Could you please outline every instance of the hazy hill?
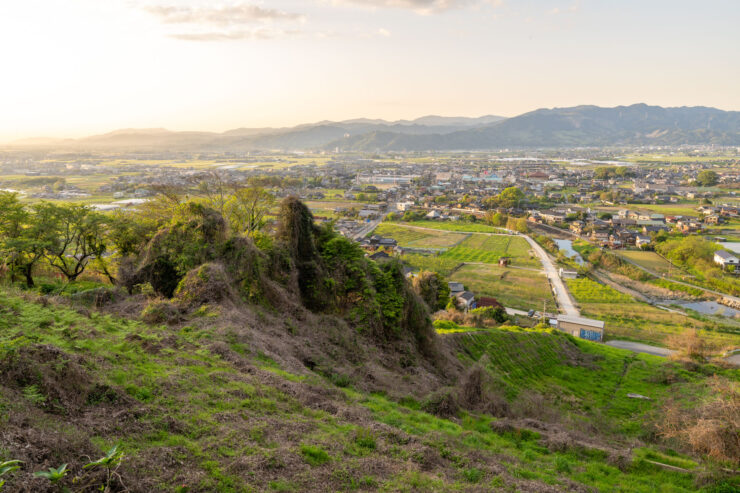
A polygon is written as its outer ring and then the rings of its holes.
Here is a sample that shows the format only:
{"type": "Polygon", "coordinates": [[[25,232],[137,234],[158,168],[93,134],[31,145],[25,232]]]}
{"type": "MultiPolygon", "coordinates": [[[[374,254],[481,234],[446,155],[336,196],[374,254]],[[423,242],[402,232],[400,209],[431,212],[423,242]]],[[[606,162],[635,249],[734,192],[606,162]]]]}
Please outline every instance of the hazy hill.
{"type": "Polygon", "coordinates": [[[486,125],[504,118],[489,115],[478,118],[428,116],[413,120],[387,121],[383,120],[357,119],[335,122],[327,121],[282,128],[238,128],[221,133],[207,132],[175,132],[164,129],[123,129],[79,139],[26,139],[15,141],[12,145],[28,147],[33,146],[55,146],[81,148],[127,149],[198,150],[251,150],[255,149],[296,150],[320,148],[340,139],[376,132],[389,132],[401,135],[430,135],[445,134],[486,125]]]}
{"type": "Polygon", "coordinates": [[[84,149],[118,149],[207,150],[218,151],[339,149],[349,151],[365,151],[482,150],[506,148],[536,148],[637,145],[740,145],[740,112],[725,111],[706,107],[686,107],[668,108],[637,104],[610,108],[583,106],[568,108],[541,109],[510,118],[489,115],[478,118],[427,116],[412,120],[393,121],[358,119],[335,122],[325,121],[286,128],[240,128],[221,133],[205,132],[173,132],[162,129],[127,129],[75,140],[69,139],[64,141],[28,139],[14,143],[20,146],[51,146],[84,149]]]}
{"type": "Polygon", "coordinates": [[[700,144],[735,145],[740,144],[740,112],[729,112],[707,107],[691,107],[669,108],[637,104],[612,108],[603,108],[595,106],[581,106],[569,108],[541,109],[491,124],[442,135],[408,136],[391,136],[383,132],[357,136],[330,144],[330,146],[341,145],[344,149],[373,151],[378,150],[454,150],[539,147],[604,146],[621,145],[665,145],[700,144]]]}

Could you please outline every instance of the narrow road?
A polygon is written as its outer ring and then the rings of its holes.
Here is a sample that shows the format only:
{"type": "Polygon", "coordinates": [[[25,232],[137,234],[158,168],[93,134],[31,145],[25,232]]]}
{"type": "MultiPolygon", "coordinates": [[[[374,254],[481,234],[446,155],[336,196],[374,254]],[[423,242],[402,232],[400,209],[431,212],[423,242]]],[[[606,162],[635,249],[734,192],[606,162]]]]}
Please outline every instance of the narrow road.
{"type": "Polygon", "coordinates": [[[379,226],[379,225],[383,220],[385,216],[385,213],[383,213],[382,216],[368,223],[355,233],[351,238],[357,241],[362,239],[379,226]]]}
{"type": "Polygon", "coordinates": [[[656,356],[667,357],[674,353],[672,350],[664,348],[630,341],[610,340],[605,343],[606,345],[639,353],[651,354],[656,356]]]}
{"type": "Polygon", "coordinates": [[[580,317],[580,312],[573,302],[565,285],[559,275],[556,267],[547,253],[539,244],[530,237],[526,235],[519,235],[526,239],[540,259],[544,269],[545,273],[554,289],[558,304],[561,309],[566,315],[580,317]]]}

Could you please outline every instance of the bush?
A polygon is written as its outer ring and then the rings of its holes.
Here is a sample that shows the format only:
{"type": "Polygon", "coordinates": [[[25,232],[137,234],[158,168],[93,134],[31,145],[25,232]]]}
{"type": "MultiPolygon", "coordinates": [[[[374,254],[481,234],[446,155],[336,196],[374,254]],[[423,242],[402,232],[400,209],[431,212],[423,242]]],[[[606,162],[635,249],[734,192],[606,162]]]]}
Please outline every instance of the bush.
{"type": "Polygon", "coordinates": [[[181,318],[181,313],[178,307],[173,303],[167,300],[161,299],[154,299],[144,309],[141,314],[142,319],[146,322],[151,324],[162,323],[177,323],[181,318]]]}
{"type": "Polygon", "coordinates": [[[300,451],[303,458],[309,465],[314,466],[319,466],[324,464],[330,461],[331,459],[328,453],[318,446],[308,445],[301,445],[300,451]]]}

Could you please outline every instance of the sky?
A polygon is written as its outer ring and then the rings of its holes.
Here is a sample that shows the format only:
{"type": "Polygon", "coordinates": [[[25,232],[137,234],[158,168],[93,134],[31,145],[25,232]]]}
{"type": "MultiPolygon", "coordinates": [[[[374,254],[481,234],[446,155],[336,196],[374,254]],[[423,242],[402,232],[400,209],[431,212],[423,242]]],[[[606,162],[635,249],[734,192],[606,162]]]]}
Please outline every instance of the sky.
{"type": "Polygon", "coordinates": [[[740,111],[740,0],[221,0],[0,0],[0,142],[29,137],[78,137],[123,128],[157,128],[220,131],[242,127],[290,126],[314,121],[359,118],[409,119],[430,114],[450,116],[516,115],[539,108],[591,104],[611,106],[641,102],[665,106],[702,105],[740,111]]]}

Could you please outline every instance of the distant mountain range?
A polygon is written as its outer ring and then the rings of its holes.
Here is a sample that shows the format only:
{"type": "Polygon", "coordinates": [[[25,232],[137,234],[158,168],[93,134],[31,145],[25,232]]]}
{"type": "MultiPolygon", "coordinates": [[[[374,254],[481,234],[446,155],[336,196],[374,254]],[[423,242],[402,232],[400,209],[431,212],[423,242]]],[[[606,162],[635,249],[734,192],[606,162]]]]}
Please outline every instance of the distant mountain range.
{"type": "Polygon", "coordinates": [[[126,129],[80,139],[27,139],[11,144],[18,146],[52,146],[84,149],[230,151],[265,150],[293,151],[297,150],[388,151],[457,150],[491,150],[505,148],[540,148],[657,145],[740,145],[740,112],[704,107],[665,108],[643,104],[610,108],[583,106],[567,108],[541,109],[510,118],[490,115],[476,118],[428,116],[412,120],[387,121],[383,120],[359,119],[336,122],[325,121],[288,128],[240,128],[221,133],[205,132],[174,132],[163,129],[126,129]]]}

